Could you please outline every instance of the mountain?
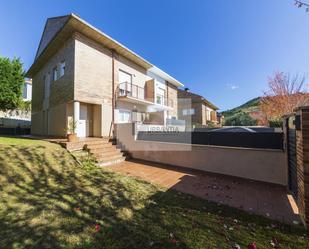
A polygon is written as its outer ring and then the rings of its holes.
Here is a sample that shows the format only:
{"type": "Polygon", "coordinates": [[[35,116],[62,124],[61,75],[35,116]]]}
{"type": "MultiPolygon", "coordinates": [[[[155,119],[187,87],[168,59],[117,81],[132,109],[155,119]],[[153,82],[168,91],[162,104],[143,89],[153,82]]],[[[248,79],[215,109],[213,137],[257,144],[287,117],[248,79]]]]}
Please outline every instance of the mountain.
{"type": "Polygon", "coordinates": [[[252,99],[245,103],[235,108],[225,111],[221,113],[224,117],[224,124],[226,125],[247,126],[252,125],[256,125],[258,124],[258,120],[261,118],[261,114],[260,110],[259,105],[261,99],[262,98],[259,97],[252,99]]]}
{"type": "Polygon", "coordinates": [[[239,106],[229,110],[221,112],[226,117],[233,115],[239,112],[246,112],[259,111],[259,107],[260,99],[262,98],[259,97],[255,98],[254,98],[243,104],[239,106]]]}

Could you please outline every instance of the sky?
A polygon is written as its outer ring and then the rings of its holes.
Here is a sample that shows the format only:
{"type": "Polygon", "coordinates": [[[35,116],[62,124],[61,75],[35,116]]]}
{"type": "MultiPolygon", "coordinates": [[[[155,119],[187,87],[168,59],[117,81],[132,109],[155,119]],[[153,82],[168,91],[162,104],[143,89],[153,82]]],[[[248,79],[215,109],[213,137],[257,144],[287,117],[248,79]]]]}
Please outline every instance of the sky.
{"type": "Polygon", "coordinates": [[[20,57],[26,71],[32,64],[45,23],[46,19],[50,17],[74,13],[180,81],[193,92],[202,95],[223,110],[235,107],[255,97],[262,95],[267,88],[267,79],[278,71],[294,74],[309,74],[309,13],[294,6],[294,0],[117,0],[83,1],[73,0],[33,1],[11,0],[7,1],[1,0],[0,5],[0,56],[11,57],[20,57]]]}

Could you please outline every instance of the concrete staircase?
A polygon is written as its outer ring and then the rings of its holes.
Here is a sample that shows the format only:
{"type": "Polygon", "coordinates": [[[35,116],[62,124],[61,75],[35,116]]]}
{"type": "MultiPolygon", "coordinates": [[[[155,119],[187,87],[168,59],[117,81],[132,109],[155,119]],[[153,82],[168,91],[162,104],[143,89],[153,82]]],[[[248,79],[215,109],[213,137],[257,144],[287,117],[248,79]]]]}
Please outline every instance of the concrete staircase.
{"type": "Polygon", "coordinates": [[[100,166],[106,166],[122,162],[126,159],[120,149],[116,148],[116,145],[111,140],[102,138],[103,139],[92,140],[94,141],[89,141],[85,144],[84,149],[88,150],[94,157],[97,162],[100,166]]]}

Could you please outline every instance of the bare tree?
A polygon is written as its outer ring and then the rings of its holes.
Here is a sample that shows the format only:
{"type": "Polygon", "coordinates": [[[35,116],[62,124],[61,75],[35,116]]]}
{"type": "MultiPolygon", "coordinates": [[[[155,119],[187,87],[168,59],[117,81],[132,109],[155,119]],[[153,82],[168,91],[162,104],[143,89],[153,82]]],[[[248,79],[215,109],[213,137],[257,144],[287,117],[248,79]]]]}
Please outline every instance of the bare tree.
{"type": "Polygon", "coordinates": [[[305,86],[305,82],[306,78],[305,75],[299,75],[299,74],[292,76],[288,74],[284,74],[283,72],[276,72],[273,77],[268,78],[268,90],[264,92],[264,94],[260,102],[260,107],[263,114],[266,122],[270,120],[278,120],[284,115],[292,113],[296,107],[307,105],[309,104],[309,95],[307,90],[305,86]]]}
{"type": "Polygon", "coordinates": [[[297,6],[299,8],[305,8],[306,12],[309,12],[309,4],[304,2],[305,1],[295,0],[295,6],[297,6]]]}

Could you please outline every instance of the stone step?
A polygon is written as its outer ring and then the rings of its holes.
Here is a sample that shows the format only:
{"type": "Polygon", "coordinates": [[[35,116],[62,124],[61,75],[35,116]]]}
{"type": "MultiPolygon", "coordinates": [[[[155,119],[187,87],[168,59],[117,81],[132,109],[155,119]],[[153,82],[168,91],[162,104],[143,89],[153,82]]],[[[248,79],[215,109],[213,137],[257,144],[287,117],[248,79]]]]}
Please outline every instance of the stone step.
{"type": "Polygon", "coordinates": [[[125,161],[125,157],[122,157],[117,159],[106,161],[98,162],[98,165],[102,167],[106,166],[115,165],[113,164],[123,163],[121,162],[125,161]]]}
{"type": "Polygon", "coordinates": [[[121,153],[116,153],[118,154],[108,155],[109,156],[101,155],[96,155],[95,157],[98,162],[109,161],[107,160],[112,160],[120,158],[124,157],[123,156],[123,154],[121,153]]]}
{"type": "Polygon", "coordinates": [[[88,146],[88,150],[92,153],[96,153],[113,151],[119,151],[120,153],[120,149],[119,149],[115,146],[97,146],[95,147],[91,147],[89,148],[88,146]]]}
{"type": "Polygon", "coordinates": [[[94,156],[99,158],[102,157],[107,157],[117,155],[123,155],[120,150],[121,149],[115,149],[115,148],[112,150],[107,150],[109,151],[103,150],[94,150],[96,151],[91,150],[90,153],[94,155],[94,156]]]}
{"type": "Polygon", "coordinates": [[[109,139],[99,139],[97,140],[90,140],[85,143],[88,145],[93,145],[102,144],[106,144],[110,143],[109,139]]]}
{"type": "Polygon", "coordinates": [[[101,144],[97,143],[99,144],[88,144],[87,143],[86,148],[91,150],[96,149],[100,149],[111,148],[115,146],[110,143],[99,143],[101,144]]]}
{"type": "Polygon", "coordinates": [[[98,164],[98,165],[103,166],[105,166],[113,164],[122,162],[126,159],[120,149],[119,149],[114,145],[110,139],[98,139],[100,140],[95,140],[87,142],[86,146],[85,146],[93,156],[98,164]]]}
{"type": "Polygon", "coordinates": [[[111,157],[103,159],[104,158],[97,160],[97,164],[101,166],[105,166],[114,164],[119,163],[125,161],[126,158],[124,156],[120,155],[119,157],[119,155],[117,156],[111,157]]]}

